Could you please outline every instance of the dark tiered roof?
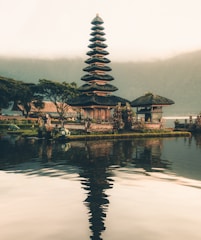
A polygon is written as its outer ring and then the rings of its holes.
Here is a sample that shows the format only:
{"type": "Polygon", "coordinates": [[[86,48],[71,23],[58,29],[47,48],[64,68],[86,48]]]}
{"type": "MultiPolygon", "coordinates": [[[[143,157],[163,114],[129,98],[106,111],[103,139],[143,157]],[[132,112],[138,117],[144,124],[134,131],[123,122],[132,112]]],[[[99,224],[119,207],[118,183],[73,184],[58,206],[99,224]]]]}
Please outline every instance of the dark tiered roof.
{"type": "Polygon", "coordinates": [[[93,64],[95,65],[91,65],[84,68],[83,71],[92,72],[96,71],[94,70],[107,71],[111,71],[111,68],[108,66],[101,66],[97,65],[93,64]]]}
{"type": "Polygon", "coordinates": [[[92,84],[86,84],[82,85],[79,89],[79,91],[85,92],[94,91],[115,91],[119,89],[114,86],[109,84],[99,85],[95,83],[92,84]]]}
{"type": "MultiPolygon", "coordinates": [[[[105,33],[101,31],[99,30],[101,29],[95,29],[95,31],[94,31],[90,34],[91,36],[100,35],[102,36],[106,34],[105,33]]],[[[103,29],[102,28],[102,30],[103,30],[103,29]]]]}
{"type": "Polygon", "coordinates": [[[102,76],[95,74],[88,74],[84,75],[81,79],[84,81],[89,81],[98,80],[111,81],[115,79],[110,75],[108,74],[100,75],[102,76]]]}
{"type": "Polygon", "coordinates": [[[100,63],[110,63],[110,60],[106,58],[101,57],[103,58],[94,57],[92,58],[90,58],[85,61],[85,63],[89,64],[93,64],[97,62],[100,63]]]}
{"type": "Polygon", "coordinates": [[[106,64],[110,63],[110,60],[104,56],[110,54],[105,50],[108,46],[104,43],[103,43],[106,39],[101,36],[105,35],[104,31],[103,33],[104,28],[103,25],[102,27],[103,21],[101,17],[97,14],[95,18],[91,22],[93,26],[91,29],[92,31],[91,35],[94,37],[89,40],[93,43],[88,46],[91,50],[87,52],[87,55],[91,57],[84,62],[88,64],[83,70],[89,73],[85,75],[80,79],[87,82],[88,83],[84,85],[79,88],[79,89],[82,93],[87,94],[87,90],[88,90],[90,94],[94,89],[94,94],[98,95],[98,91],[100,91],[102,96],[102,94],[103,90],[105,93],[105,95],[109,95],[111,91],[112,92],[118,90],[117,88],[107,83],[107,81],[111,81],[115,79],[110,75],[105,73],[111,71],[112,69],[108,66],[106,64]]]}
{"type": "Polygon", "coordinates": [[[92,42],[99,41],[102,42],[107,40],[105,38],[98,35],[95,35],[94,37],[89,40],[92,42]]]}
{"type": "Polygon", "coordinates": [[[155,95],[151,93],[148,93],[136,99],[131,102],[131,106],[134,107],[142,107],[154,105],[158,105],[162,106],[165,105],[170,105],[174,104],[174,101],[171,100],[167,98],[157,95],[155,95]]]}
{"type": "Polygon", "coordinates": [[[109,53],[107,51],[103,50],[94,49],[92,50],[87,52],[87,55],[91,56],[95,56],[96,58],[96,54],[101,55],[108,55],[109,53]]]}
{"type": "Polygon", "coordinates": [[[115,106],[120,102],[123,106],[127,105],[125,104],[130,102],[129,101],[123,98],[116,96],[112,95],[106,96],[90,95],[86,95],[84,94],[80,96],[71,100],[69,100],[68,104],[72,106],[81,106],[79,107],[86,106],[92,106],[96,105],[103,106],[115,106]]]}
{"type": "Polygon", "coordinates": [[[91,30],[95,31],[98,30],[104,30],[104,27],[100,25],[96,25],[92,27],[91,30]]]}
{"type": "Polygon", "coordinates": [[[99,42],[95,42],[91,44],[87,47],[94,49],[95,48],[105,48],[108,46],[106,44],[99,42]]]}
{"type": "Polygon", "coordinates": [[[96,25],[103,24],[104,23],[101,17],[97,14],[95,18],[91,21],[91,24],[96,25]]]}
{"type": "Polygon", "coordinates": [[[91,57],[84,62],[89,65],[82,69],[89,73],[83,76],[82,76],[81,80],[87,82],[79,88],[80,93],[81,91],[81,96],[71,100],[69,104],[73,106],[88,106],[92,105],[109,106],[116,106],[119,102],[123,105],[130,101],[121,98],[116,96],[112,96],[111,93],[119,89],[114,86],[106,82],[114,80],[112,76],[105,73],[113,70],[109,66],[105,65],[111,62],[108,58],[104,57],[109,54],[106,50],[107,46],[104,42],[106,40],[103,36],[106,34],[103,32],[104,28],[102,25],[104,21],[97,15],[91,22],[93,26],[91,27],[92,33],[89,35],[94,36],[90,39],[91,43],[89,45],[90,51],[87,52],[87,55],[91,57]]]}

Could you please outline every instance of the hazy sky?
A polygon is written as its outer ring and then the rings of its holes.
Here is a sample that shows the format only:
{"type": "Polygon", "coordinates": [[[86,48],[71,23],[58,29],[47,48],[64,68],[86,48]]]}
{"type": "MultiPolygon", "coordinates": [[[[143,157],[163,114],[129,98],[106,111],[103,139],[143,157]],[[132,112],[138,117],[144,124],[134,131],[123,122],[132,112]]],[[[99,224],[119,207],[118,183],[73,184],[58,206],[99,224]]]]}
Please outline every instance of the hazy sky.
{"type": "Polygon", "coordinates": [[[104,24],[109,54],[108,58],[112,60],[135,60],[154,59],[168,57],[182,52],[201,49],[201,0],[0,0],[0,56],[17,56],[44,57],[81,57],[86,58],[91,30],[91,21],[97,13],[103,18],[104,24]]]}

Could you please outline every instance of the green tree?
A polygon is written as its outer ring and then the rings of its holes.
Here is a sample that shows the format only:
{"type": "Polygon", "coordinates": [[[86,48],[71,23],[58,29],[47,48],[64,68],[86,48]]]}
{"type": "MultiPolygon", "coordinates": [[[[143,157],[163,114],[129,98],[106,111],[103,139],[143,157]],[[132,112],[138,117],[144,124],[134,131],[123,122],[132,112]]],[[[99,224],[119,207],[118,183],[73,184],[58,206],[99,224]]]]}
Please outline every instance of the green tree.
{"type": "Polygon", "coordinates": [[[7,78],[0,76],[0,109],[3,108],[7,108],[9,104],[9,102],[13,100],[15,93],[15,89],[16,81],[12,79],[8,78],[7,78]]]}
{"type": "Polygon", "coordinates": [[[20,106],[20,109],[25,117],[27,117],[28,116],[31,109],[32,104],[38,106],[43,107],[42,96],[41,96],[37,94],[38,90],[38,85],[30,83],[25,83],[22,81],[18,81],[13,79],[2,77],[0,77],[0,108],[7,108],[9,104],[9,102],[13,101],[15,106],[18,105],[20,106]]]}
{"type": "Polygon", "coordinates": [[[18,82],[16,86],[16,93],[14,99],[14,100],[17,104],[21,106],[21,109],[25,117],[28,117],[29,113],[31,109],[32,105],[42,108],[44,107],[43,100],[42,96],[38,94],[38,85],[30,83],[18,82]]]}
{"type": "Polygon", "coordinates": [[[122,117],[124,124],[124,129],[127,130],[131,130],[132,128],[132,124],[133,120],[132,120],[134,113],[132,110],[132,109],[129,103],[126,103],[126,105],[122,110],[122,117]]]}
{"type": "Polygon", "coordinates": [[[66,114],[69,108],[69,106],[67,103],[69,99],[73,98],[78,95],[77,85],[74,82],[70,83],[63,82],[63,83],[58,82],[44,79],[40,79],[39,82],[39,93],[43,95],[44,98],[54,103],[55,107],[56,105],[57,112],[61,121],[62,126],[66,114]]]}
{"type": "Polygon", "coordinates": [[[120,101],[114,109],[113,118],[113,127],[114,131],[117,131],[122,128],[123,124],[122,115],[122,107],[120,101]]]}

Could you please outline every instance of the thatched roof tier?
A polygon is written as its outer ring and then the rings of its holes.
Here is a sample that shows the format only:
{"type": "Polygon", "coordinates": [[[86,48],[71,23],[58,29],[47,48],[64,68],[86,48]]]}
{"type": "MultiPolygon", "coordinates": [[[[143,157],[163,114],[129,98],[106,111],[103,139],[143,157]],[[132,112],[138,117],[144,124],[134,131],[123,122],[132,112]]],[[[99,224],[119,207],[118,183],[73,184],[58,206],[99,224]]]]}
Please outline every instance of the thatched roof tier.
{"type": "Polygon", "coordinates": [[[98,30],[102,30],[100,31],[104,30],[104,27],[100,25],[96,25],[92,27],[91,30],[95,31],[98,30]]]}
{"type": "Polygon", "coordinates": [[[83,69],[83,71],[92,72],[97,70],[102,71],[111,71],[111,68],[108,66],[101,66],[95,65],[91,65],[86,67],[83,69]]]}
{"type": "Polygon", "coordinates": [[[89,56],[93,56],[97,54],[100,55],[108,55],[109,53],[108,52],[104,50],[99,50],[95,49],[91,51],[88,51],[87,54],[89,56]]]}
{"type": "Polygon", "coordinates": [[[102,24],[104,23],[101,17],[97,14],[95,18],[91,21],[91,24],[95,25],[99,24],[97,25],[102,24]]]}
{"type": "Polygon", "coordinates": [[[174,101],[171,100],[167,98],[157,95],[155,95],[151,93],[148,93],[136,99],[131,102],[131,106],[134,107],[142,107],[155,105],[157,106],[170,105],[174,104],[174,101]]]}
{"type": "MultiPolygon", "coordinates": [[[[92,21],[93,27],[91,28],[92,30],[90,42],[92,42],[87,46],[91,49],[86,54],[90,57],[84,62],[88,64],[83,70],[87,72],[87,75],[82,76],[81,80],[85,81],[86,83],[77,89],[83,94],[73,99],[69,100],[69,105],[84,108],[87,113],[87,115],[91,115],[91,112],[96,112],[96,108],[102,109],[108,108],[108,110],[116,105],[120,103],[124,106],[129,101],[125,99],[115,96],[111,96],[111,93],[119,89],[108,82],[114,80],[112,76],[106,73],[112,70],[107,64],[110,63],[110,60],[104,57],[110,53],[106,51],[107,45],[103,42],[106,40],[103,36],[106,34],[102,30],[104,29],[101,25],[103,22],[101,18],[97,15],[92,21]],[[93,111],[90,110],[93,109],[93,111]]],[[[108,119],[108,112],[107,110],[107,115],[104,110],[101,114],[103,119],[108,119]]],[[[92,114],[95,118],[98,116],[92,114]]]]}
{"type": "Polygon", "coordinates": [[[92,84],[85,84],[80,87],[79,88],[78,90],[82,92],[98,91],[103,91],[112,92],[118,90],[118,88],[110,84],[98,85],[100,84],[94,83],[92,84]]]}
{"type": "Polygon", "coordinates": [[[108,74],[101,75],[93,74],[94,75],[88,74],[84,75],[81,79],[81,80],[86,81],[100,80],[107,81],[111,81],[115,79],[110,75],[108,74]]]}
{"type": "Polygon", "coordinates": [[[75,106],[79,107],[90,106],[98,105],[103,106],[109,106],[113,107],[117,105],[118,103],[122,103],[120,104],[125,107],[126,103],[130,103],[129,101],[123,98],[116,96],[110,95],[106,96],[90,95],[86,95],[84,94],[80,96],[73,99],[69,100],[68,104],[71,106],[75,106]]]}
{"type": "Polygon", "coordinates": [[[102,63],[110,63],[111,61],[109,59],[100,57],[93,57],[88,59],[84,62],[86,63],[89,64],[97,63],[95,62],[102,63]]]}
{"type": "Polygon", "coordinates": [[[91,42],[99,41],[104,42],[102,41],[106,41],[106,39],[100,36],[97,35],[90,39],[91,42]]]}
{"type": "Polygon", "coordinates": [[[105,33],[101,31],[98,29],[94,31],[90,34],[91,36],[100,35],[102,36],[106,34],[105,33]]]}
{"type": "Polygon", "coordinates": [[[108,46],[106,44],[99,42],[95,42],[89,45],[88,46],[88,47],[94,49],[92,48],[97,48],[97,47],[101,48],[105,48],[108,46]]]}

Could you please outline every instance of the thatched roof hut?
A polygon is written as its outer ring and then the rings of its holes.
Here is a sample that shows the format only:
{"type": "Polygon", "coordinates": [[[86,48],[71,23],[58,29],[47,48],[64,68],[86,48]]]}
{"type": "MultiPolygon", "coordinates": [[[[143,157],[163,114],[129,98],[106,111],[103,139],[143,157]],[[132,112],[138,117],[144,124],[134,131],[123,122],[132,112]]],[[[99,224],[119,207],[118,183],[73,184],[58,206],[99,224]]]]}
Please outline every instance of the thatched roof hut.
{"type": "Polygon", "coordinates": [[[153,94],[154,93],[148,93],[136,99],[131,102],[131,106],[137,108],[136,114],[138,119],[140,114],[145,116],[141,116],[141,120],[142,118],[145,122],[154,123],[160,123],[162,119],[162,107],[174,104],[174,101],[169,99],[168,98],[153,94]]]}
{"type": "Polygon", "coordinates": [[[173,103],[175,102],[167,98],[157,95],[156,95],[152,93],[148,93],[144,95],[140,97],[139,97],[131,102],[131,106],[133,107],[137,107],[154,106],[152,105],[157,106],[162,106],[175,104],[173,103]]]}

